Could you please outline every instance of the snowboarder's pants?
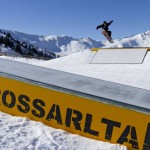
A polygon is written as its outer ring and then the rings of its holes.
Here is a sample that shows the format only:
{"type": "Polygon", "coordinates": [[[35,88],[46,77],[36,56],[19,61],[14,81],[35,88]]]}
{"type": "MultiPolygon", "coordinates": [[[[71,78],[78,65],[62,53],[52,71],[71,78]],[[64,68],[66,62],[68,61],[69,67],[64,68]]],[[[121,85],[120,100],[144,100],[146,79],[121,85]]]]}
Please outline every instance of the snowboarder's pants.
{"type": "Polygon", "coordinates": [[[107,31],[108,34],[111,38],[111,34],[112,32],[111,31],[107,31]]]}

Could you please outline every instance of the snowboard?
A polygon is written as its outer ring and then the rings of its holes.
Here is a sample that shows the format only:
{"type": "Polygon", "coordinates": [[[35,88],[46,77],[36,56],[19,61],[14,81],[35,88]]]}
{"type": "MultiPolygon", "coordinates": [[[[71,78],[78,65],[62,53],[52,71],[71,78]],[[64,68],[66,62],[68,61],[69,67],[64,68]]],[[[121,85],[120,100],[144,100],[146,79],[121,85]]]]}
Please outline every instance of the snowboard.
{"type": "Polygon", "coordinates": [[[110,43],[114,43],[114,41],[112,39],[105,30],[102,30],[102,33],[110,43]]]}

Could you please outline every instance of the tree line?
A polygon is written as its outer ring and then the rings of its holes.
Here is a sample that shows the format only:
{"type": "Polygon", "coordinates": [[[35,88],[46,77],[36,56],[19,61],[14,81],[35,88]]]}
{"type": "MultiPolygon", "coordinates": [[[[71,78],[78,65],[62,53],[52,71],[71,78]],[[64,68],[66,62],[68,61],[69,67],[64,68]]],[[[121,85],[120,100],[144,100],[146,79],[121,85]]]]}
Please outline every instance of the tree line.
{"type": "Polygon", "coordinates": [[[8,32],[7,34],[4,30],[4,32],[0,30],[0,34],[1,32],[2,34],[0,37],[0,43],[1,47],[2,45],[7,48],[9,47],[16,52],[22,55],[25,55],[30,57],[31,56],[37,57],[41,57],[49,59],[52,59],[57,57],[56,54],[45,49],[40,49],[37,47],[36,47],[33,45],[24,41],[19,41],[18,39],[14,39],[10,33],[8,32]]]}

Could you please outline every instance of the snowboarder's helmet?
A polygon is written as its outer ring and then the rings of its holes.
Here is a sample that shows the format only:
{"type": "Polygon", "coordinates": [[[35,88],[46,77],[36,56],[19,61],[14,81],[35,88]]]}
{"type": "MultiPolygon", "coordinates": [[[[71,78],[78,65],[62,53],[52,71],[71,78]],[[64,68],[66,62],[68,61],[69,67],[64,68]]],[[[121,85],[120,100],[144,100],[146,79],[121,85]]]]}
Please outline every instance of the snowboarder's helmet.
{"type": "Polygon", "coordinates": [[[106,24],[108,22],[104,21],[103,24],[106,24]]]}

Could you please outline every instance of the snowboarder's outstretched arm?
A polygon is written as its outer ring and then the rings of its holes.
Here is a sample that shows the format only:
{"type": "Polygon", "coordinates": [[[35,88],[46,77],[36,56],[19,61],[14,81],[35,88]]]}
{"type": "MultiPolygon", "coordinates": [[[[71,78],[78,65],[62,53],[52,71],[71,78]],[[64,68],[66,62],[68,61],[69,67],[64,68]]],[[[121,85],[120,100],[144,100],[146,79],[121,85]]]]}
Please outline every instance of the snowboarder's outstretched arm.
{"type": "Polygon", "coordinates": [[[113,21],[112,19],[108,24],[108,27],[113,21]]]}
{"type": "Polygon", "coordinates": [[[98,25],[96,28],[97,30],[102,27],[102,25],[98,25]]]}

